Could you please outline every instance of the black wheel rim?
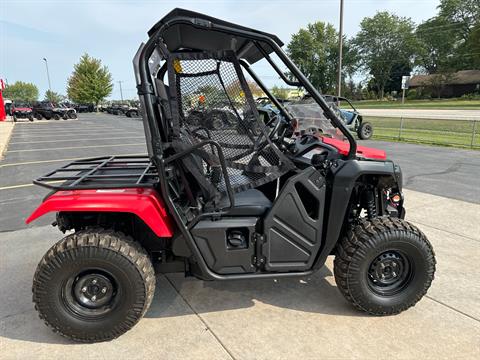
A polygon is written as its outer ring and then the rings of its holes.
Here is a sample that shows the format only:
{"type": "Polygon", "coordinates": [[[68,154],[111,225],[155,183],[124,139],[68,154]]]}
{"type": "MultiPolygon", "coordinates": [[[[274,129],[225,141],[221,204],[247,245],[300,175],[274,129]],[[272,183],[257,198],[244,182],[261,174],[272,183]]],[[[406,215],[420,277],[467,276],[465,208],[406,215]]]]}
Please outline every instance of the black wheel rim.
{"type": "Polygon", "coordinates": [[[367,275],[369,287],[376,293],[383,296],[392,296],[404,290],[410,283],[414,274],[414,268],[406,255],[401,252],[393,250],[389,250],[382,253],[375,258],[370,264],[367,275]]]}
{"type": "Polygon", "coordinates": [[[121,289],[113,276],[108,272],[98,269],[91,269],[70,277],[66,281],[62,289],[61,296],[62,301],[71,314],[81,319],[87,320],[102,317],[112,311],[118,303],[120,296],[121,289]]]}
{"type": "Polygon", "coordinates": [[[364,126],[363,127],[362,132],[364,137],[366,138],[370,137],[372,133],[372,129],[370,125],[366,125],[364,126]]]}

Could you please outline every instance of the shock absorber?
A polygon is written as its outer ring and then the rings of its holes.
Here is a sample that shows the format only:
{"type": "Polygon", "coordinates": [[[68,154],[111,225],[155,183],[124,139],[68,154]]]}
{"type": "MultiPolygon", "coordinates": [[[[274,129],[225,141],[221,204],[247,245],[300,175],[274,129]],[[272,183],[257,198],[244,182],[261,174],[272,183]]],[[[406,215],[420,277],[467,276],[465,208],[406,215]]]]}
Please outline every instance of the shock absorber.
{"type": "Polygon", "coordinates": [[[365,200],[365,205],[367,213],[368,218],[371,219],[377,217],[377,211],[376,204],[375,200],[374,189],[372,189],[364,192],[365,200]]]}

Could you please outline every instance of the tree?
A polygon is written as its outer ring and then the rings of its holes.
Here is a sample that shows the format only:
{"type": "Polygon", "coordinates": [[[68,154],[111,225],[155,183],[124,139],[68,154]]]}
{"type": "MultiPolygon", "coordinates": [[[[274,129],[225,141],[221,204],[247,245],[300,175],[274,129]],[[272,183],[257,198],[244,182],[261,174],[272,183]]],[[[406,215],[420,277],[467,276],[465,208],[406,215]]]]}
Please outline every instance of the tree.
{"type": "Polygon", "coordinates": [[[383,98],[386,84],[390,80],[393,67],[399,63],[411,63],[418,47],[418,44],[414,34],[414,23],[408,18],[399,17],[387,12],[379,12],[371,18],[367,17],[363,19],[360,25],[360,30],[354,40],[354,43],[360,56],[362,65],[372,76],[381,98],[383,98]]]}
{"type": "Polygon", "coordinates": [[[451,24],[457,24],[458,34],[462,40],[466,41],[473,27],[480,22],[480,2],[477,0],[441,0],[439,7],[438,5],[439,12],[439,16],[447,21],[451,24]]]}
{"type": "Polygon", "coordinates": [[[65,100],[65,96],[50,90],[47,90],[44,97],[44,100],[47,100],[53,103],[59,103],[64,101],[65,100]]]}
{"type": "Polygon", "coordinates": [[[385,92],[390,93],[394,91],[399,92],[401,91],[401,86],[402,76],[407,76],[411,74],[412,68],[410,62],[395,62],[392,67],[389,74],[389,78],[385,85],[385,92]]]}
{"type": "Polygon", "coordinates": [[[480,70],[480,20],[479,23],[473,27],[465,44],[466,54],[464,58],[468,60],[469,66],[467,66],[471,69],[476,69],[480,70]]]}
{"type": "Polygon", "coordinates": [[[286,88],[282,88],[275,85],[272,89],[270,89],[271,94],[280,99],[287,99],[290,89],[286,88]]]}
{"type": "Polygon", "coordinates": [[[67,91],[68,97],[72,100],[78,103],[93,103],[97,105],[111,94],[113,88],[112,77],[107,67],[102,65],[100,60],[89,56],[88,54],[84,54],[80,59],[79,63],[74,65],[74,70],[71,76],[68,80],[67,91]]]}
{"type": "Polygon", "coordinates": [[[266,95],[256,82],[248,80],[247,81],[247,85],[248,85],[253,97],[256,98],[261,97],[265,97],[266,95]]]}
{"type": "MultiPolygon", "coordinates": [[[[303,28],[293,35],[291,40],[287,47],[287,52],[294,62],[310,81],[314,87],[324,92],[332,92],[336,88],[338,65],[338,34],[332,24],[326,23],[320,21],[312,24],[308,24],[307,28],[303,28]]],[[[343,67],[351,74],[354,70],[357,59],[352,50],[350,42],[344,39],[343,46],[343,67]]]]}
{"type": "Polygon", "coordinates": [[[13,100],[25,102],[33,102],[37,100],[39,95],[38,88],[33,83],[29,83],[20,81],[18,81],[10,85],[7,85],[3,91],[4,98],[8,98],[13,100]]]}
{"type": "Polygon", "coordinates": [[[429,74],[433,74],[443,70],[445,68],[450,66],[451,56],[454,50],[454,42],[456,30],[445,18],[439,17],[434,17],[429,19],[418,26],[415,33],[419,42],[418,55],[416,60],[416,64],[424,68],[429,74]]]}

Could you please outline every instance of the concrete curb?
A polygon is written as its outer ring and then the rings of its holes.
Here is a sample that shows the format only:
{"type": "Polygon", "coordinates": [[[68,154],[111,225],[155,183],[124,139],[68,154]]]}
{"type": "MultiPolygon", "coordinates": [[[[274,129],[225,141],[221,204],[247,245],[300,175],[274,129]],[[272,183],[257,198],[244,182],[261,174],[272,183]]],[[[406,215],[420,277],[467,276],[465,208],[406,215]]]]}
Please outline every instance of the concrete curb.
{"type": "Polygon", "coordinates": [[[11,136],[15,124],[16,123],[12,122],[2,121],[4,122],[0,122],[0,160],[2,160],[7,148],[9,140],[11,136]]]}

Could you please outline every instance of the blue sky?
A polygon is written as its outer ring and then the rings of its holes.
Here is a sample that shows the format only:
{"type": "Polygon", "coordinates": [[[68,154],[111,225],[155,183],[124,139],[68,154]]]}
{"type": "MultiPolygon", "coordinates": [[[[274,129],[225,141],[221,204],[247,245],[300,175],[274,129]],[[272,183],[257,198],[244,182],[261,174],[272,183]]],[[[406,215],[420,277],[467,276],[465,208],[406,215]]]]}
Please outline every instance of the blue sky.
{"type": "MultiPolygon", "coordinates": [[[[339,0],[270,0],[256,1],[250,0],[164,1],[74,0],[70,1],[38,0],[0,0],[0,77],[11,83],[18,80],[32,82],[38,85],[42,99],[48,85],[43,57],[48,58],[52,88],[56,92],[65,93],[66,80],[72,72],[73,66],[84,52],[101,59],[109,68],[115,81],[121,80],[125,98],[133,98],[136,94],[131,61],[140,43],[145,40],[147,30],[164,15],[176,6],[204,13],[246,26],[277,34],[287,44],[291,35],[309,23],[320,20],[332,23],[338,28],[339,0]]],[[[345,0],[344,31],[349,37],[358,31],[360,21],[367,16],[372,16],[378,11],[387,10],[401,16],[410,17],[418,23],[435,15],[439,0],[345,0]]],[[[265,82],[270,86],[280,83],[270,70],[259,64],[258,74],[265,76],[265,82]]],[[[120,98],[119,88],[116,83],[111,98],[120,98]]]]}

